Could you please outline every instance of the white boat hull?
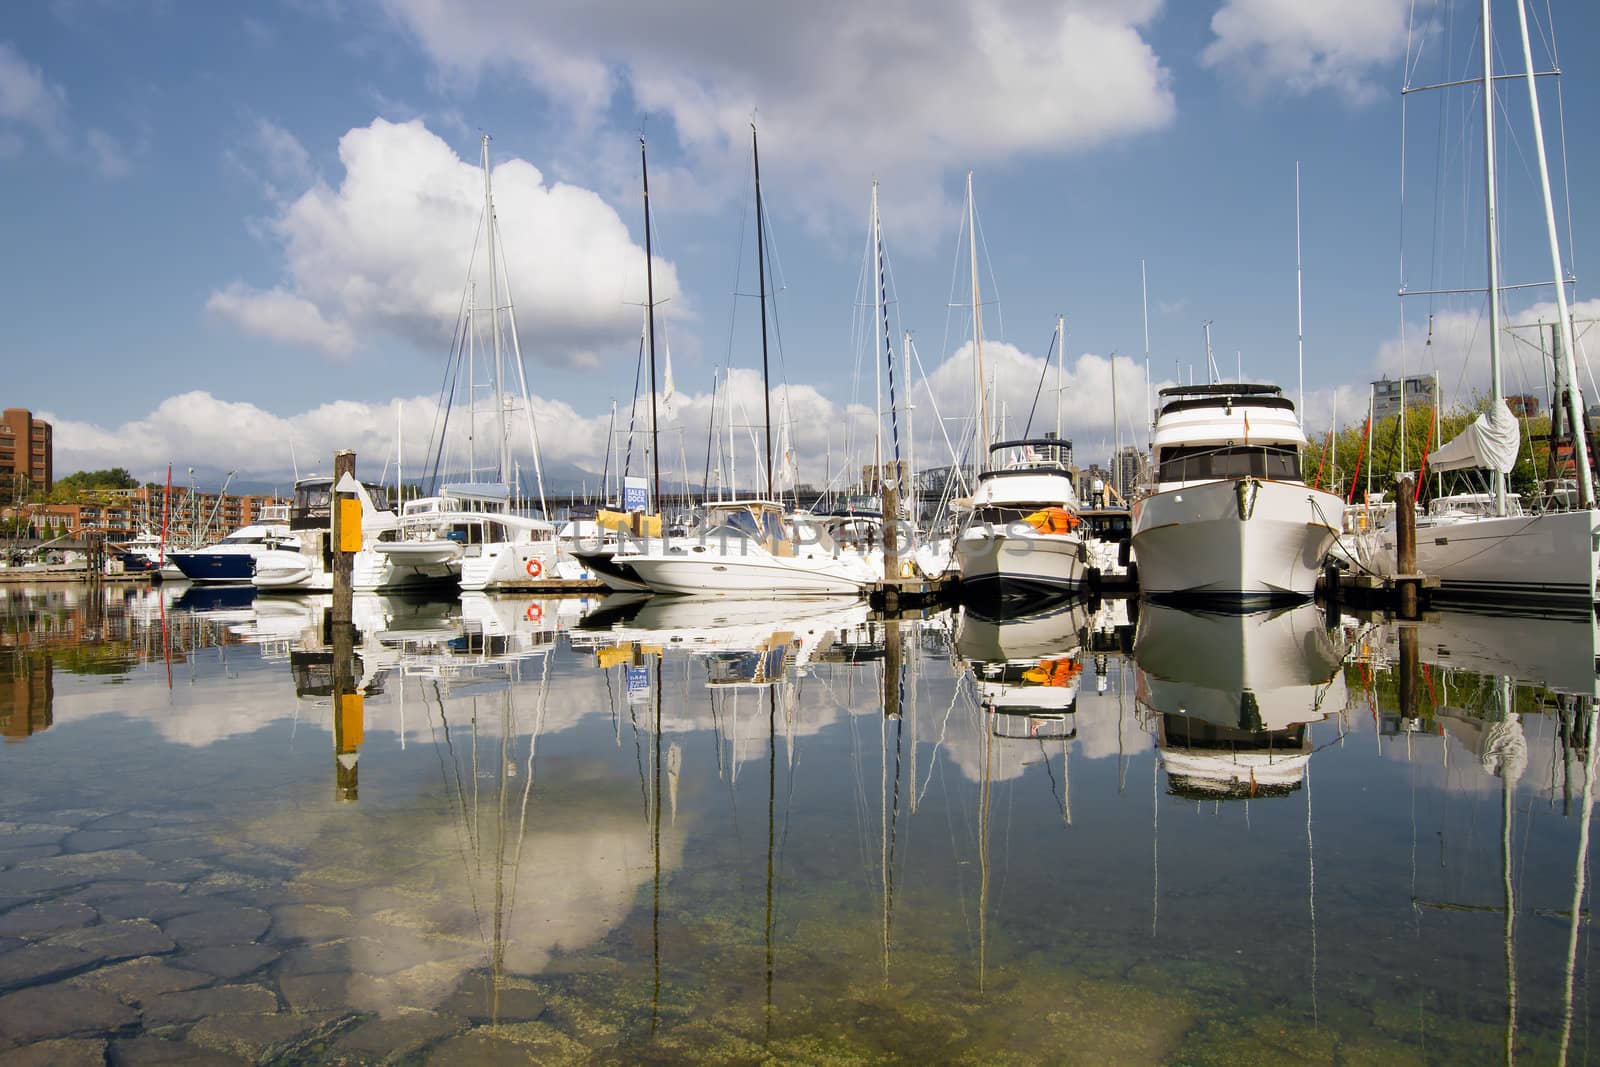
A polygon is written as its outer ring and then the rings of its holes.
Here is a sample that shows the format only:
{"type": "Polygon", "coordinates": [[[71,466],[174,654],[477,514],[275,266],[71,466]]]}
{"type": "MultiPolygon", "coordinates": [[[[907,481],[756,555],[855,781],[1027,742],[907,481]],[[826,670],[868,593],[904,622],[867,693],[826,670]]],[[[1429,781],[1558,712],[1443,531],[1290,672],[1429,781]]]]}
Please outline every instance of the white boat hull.
{"type": "Polygon", "coordinates": [[[1195,484],[1153,495],[1133,503],[1132,550],[1138,567],[1140,589],[1145,596],[1249,603],[1310,598],[1314,593],[1320,570],[1337,531],[1329,523],[1342,513],[1342,502],[1334,495],[1297,483],[1250,479],[1235,479],[1195,484]]]}
{"type": "Polygon", "coordinates": [[[459,580],[459,562],[420,561],[390,558],[367,550],[356,554],[352,578],[353,589],[358,592],[374,592],[433,586],[453,583],[459,580]]]}
{"type": "Polygon", "coordinates": [[[861,595],[867,591],[875,577],[867,561],[851,557],[780,557],[764,554],[712,554],[693,557],[687,551],[627,557],[634,570],[651,589],[661,593],[760,596],[861,595]]]}
{"type": "MultiPolygon", "coordinates": [[[[1443,601],[1535,606],[1583,612],[1593,611],[1600,574],[1600,512],[1585,510],[1520,516],[1472,518],[1417,527],[1417,571],[1441,581],[1433,598],[1443,601]]],[[[1390,526],[1364,536],[1363,563],[1388,577],[1395,573],[1395,531],[1390,526]]]]}
{"type": "Polygon", "coordinates": [[[1083,538],[1074,534],[1048,534],[976,525],[964,531],[957,542],[956,554],[963,598],[1001,602],[1035,598],[1069,596],[1083,590],[1088,572],[1088,553],[1083,538]]]}
{"type": "Polygon", "coordinates": [[[252,582],[260,590],[299,593],[331,592],[333,575],[316,565],[317,561],[301,552],[277,550],[264,553],[257,557],[252,582]]]}
{"type": "Polygon", "coordinates": [[[461,562],[461,587],[467,591],[481,591],[533,589],[557,579],[558,552],[554,542],[498,542],[469,547],[461,562]]]}

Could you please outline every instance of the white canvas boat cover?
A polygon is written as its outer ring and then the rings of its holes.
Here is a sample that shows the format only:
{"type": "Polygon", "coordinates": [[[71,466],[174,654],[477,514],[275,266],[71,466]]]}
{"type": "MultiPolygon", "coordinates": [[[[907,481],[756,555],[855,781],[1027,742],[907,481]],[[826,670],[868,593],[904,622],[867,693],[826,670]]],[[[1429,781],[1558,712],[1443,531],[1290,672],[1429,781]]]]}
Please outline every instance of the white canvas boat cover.
{"type": "Polygon", "coordinates": [[[1458,435],[1427,457],[1427,465],[1437,473],[1473,468],[1493,469],[1507,474],[1515,464],[1519,448],[1519,431],[1516,419],[1503,401],[1481,414],[1458,435]]]}

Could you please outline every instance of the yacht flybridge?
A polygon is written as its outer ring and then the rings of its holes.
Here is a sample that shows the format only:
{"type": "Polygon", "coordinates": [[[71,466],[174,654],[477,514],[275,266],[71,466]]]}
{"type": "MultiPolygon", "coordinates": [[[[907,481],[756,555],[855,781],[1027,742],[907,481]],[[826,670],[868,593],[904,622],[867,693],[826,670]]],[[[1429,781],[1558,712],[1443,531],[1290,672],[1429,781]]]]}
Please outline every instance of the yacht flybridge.
{"type": "Polygon", "coordinates": [[[957,543],[957,559],[965,597],[1003,603],[1024,598],[1071,595],[1083,589],[1088,573],[1088,555],[1081,527],[1073,476],[1063,460],[1071,442],[1049,437],[1036,439],[1005,441],[990,446],[990,468],[980,473],[972,499],[972,511],[957,543]]]}
{"type": "Polygon", "coordinates": [[[1141,589],[1147,596],[1225,601],[1241,604],[1307,599],[1313,595],[1321,564],[1334,539],[1343,507],[1339,496],[1306,486],[1300,472],[1300,450],[1306,441],[1292,403],[1277,386],[1239,382],[1165,388],[1153,438],[1157,492],[1132,504],[1132,545],[1141,589]]]}

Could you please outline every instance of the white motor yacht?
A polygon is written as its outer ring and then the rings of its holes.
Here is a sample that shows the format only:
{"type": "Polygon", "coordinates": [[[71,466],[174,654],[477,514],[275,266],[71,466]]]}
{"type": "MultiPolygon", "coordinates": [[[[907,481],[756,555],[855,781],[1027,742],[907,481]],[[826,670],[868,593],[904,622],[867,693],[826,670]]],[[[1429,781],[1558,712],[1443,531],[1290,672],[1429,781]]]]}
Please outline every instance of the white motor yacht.
{"type": "Polygon", "coordinates": [[[1133,503],[1131,544],[1141,591],[1147,597],[1226,601],[1238,606],[1310,598],[1343,514],[1344,504],[1338,496],[1307,486],[1300,475],[1300,450],[1306,441],[1290,401],[1277,386],[1236,382],[1165,388],[1153,438],[1157,491],[1133,503]]]}
{"type": "MultiPolygon", "coordinates": [[[[329,539],[333,479],[315,476],[298,482],[289,520],[299,539],[298,547],[264,553],[257,561],[253,584],[261,591],[297,594],[331,592],[333,584],[329,539]]],[[[455,582],[457,572],[454,563],[388,554],[384,548],[395,543],[399,522],[381,487],[361,484],[356,494],[361,505],[363,547],[355,554],[352,566],[352,589],[358,592],[390,592],[455,582]]],[[[460,560],[458,545],[452,559],[460,560]]]]}
{"type": "Polygon", "coordinates": [[[980,473],[972,499],[972,512],[957,541],[956,552],[963,599],[1008,602],[1032,598],[1069,595],[1084,589],[1088,575],[1088,556],[1073,477],[1061,454],[1071,444],[1055,438],[1003,441],[990,446],[990,468],[980,473]]]}
{"type": "Polygon", "coordinates": [[[558,577],[556,570],[560,554],[554,523],[515,514],[510,508],[511,488],[499,483],[446,484],[438,497],[407,501],[401,516],[397,539],[373,546],[393,565],[420,568],[441,579],[455,576],[466,591],[495,591],[534,588],[558,577]]]}
{"type": "Polygon", "coordinates": [[[263,554],[280,548],[297,549],[300,542],[288,523],[288,509],[280,504],[262,508],[261,521],[239,528],[218,543],[192,551],[167,553],[167,559],[182,572],[183,577],[198,583],[251,583],[257,558],[263,554]]]}

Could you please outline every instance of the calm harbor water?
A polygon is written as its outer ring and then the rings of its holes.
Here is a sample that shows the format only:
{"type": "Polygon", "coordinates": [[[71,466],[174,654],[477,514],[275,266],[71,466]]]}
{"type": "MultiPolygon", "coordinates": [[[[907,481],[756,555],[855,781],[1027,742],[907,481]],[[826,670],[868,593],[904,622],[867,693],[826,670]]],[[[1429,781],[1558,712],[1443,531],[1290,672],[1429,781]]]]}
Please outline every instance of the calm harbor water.
{"type": "Polygon", "coordinates": [[[1071,604],[1002,624],[953,611],[885,625],[856,603],[764,604],[463,598],[445,603],[357,598],[359,706],[333,699],[325,601],[110,587],[0,590],[0,1062],[116,1062],[1460,1063],[1589,1061],[1592,1031],[1587,864],[1597,634],[1593,623],[1439,613],[1415,626],[1328,619],[1316,608],[1222,617],[1119,602],[1071,604]]]}

